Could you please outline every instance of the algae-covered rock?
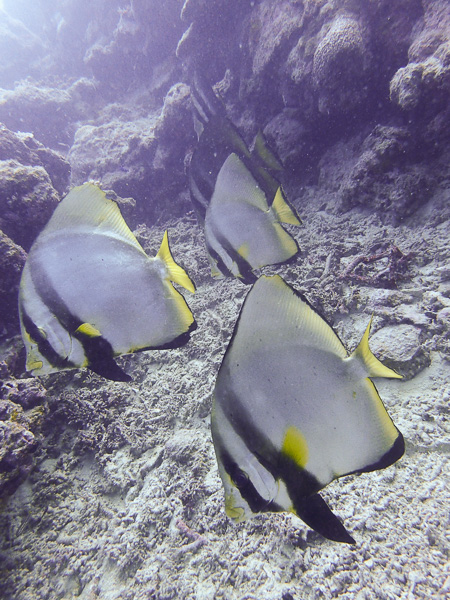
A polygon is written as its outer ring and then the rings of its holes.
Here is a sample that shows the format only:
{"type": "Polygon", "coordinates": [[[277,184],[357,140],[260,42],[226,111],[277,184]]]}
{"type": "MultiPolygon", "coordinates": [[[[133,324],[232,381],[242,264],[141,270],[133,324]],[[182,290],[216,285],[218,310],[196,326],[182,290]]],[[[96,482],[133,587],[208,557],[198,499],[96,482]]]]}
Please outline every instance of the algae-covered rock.
{"type": "Polygon", "coordinates": [[[28,250],[32,243],[49,219],[59,200],[59,196],[54,188],[47,172],[42,166],[26,166],[14,160],[0,161],[0,228],[17,244],[28,250]]]}
{"type": "Polygon", "coordinates": [[[66,191],[69,182],[70,170],[70,165],[61,154],[48,148],[41,143],[31,133],[15,133],[11,131],[0,122],[0,161],[15,160],[22,165],[31,166],[41,166],[46,170],[51,180],[52,184],[61,195],[66,191]]]}
{"type": "Polygon", "coordinates": [[[0,87],[11,85],[21,77],[25,77],[30,74],[39,70],[39,59],[45,54],[45,46],[41,39],[28,29],[25,24],[11,16],[3,10],[3,3],[0,9],[0,54],[2,57],[0,64],[0,87]]]}
{"type": "Polygon", "coordinates": [[[423,162],[413,162],[415,150],[415,141],[406,127],[377,126],[362,143],[355,162],[343,178],[339,189],[343,208],[347,210],[352,207],[358,205],[379,209],[384,218],[388,220],[398,221],[411,215],[430,198],[436,185],[434,174],[423,162]]]}
{"type": "Polygon", "coordinates": [[[18,292],[21,274],[23,268],[26,260],[26,254],[22,247],[16,244],[6,235],[0,229],[0,330],[11,332],[18,331],[19,320],[18,313],[18,292]]]}
{"type": "MultiPolygon", "coordinates": [[[[87,124],[80,126],[76,132],[74,143],[67,158],[72,163],[72,184],[77,185],[89,179],[98,180],[104,188],[113,190],[122,197],[133,197],[136,201],[136,213],[150,221],[161,217],[161,212],[168,209],[176,211],[175,199],[184,189],[186,184],[184,160],[187,146],[194,141],[194,132],[190,107],[189,88],[184,84],[175,84],[167,93],[162,108],[153,110],[149,115],[145,107],[128,109],[116,104],[110,105],[99,115],[96,124],[87,124]]],[[[178,210],[184,210],[181,205],[178,210]]]]}
{"type": "Polygon", "coordinates": [[[33,466],[32,454],[36,450],[38,442],[35,435],[29,428],[29,423],[20,406],[8,400],[0,399],[0,498],[11,495],[26,478],[33,466]]]}
{"type": "Polygon", "coordinates": [[[406,111],[420,109],[429,117],[434,116],[447,105],[450,92],[450,7],[448,3],[437,0],[432,0],[425,3],[425,11],[424,18],[416,29],[415,34],[408,53],[408,64],[400,68],[395,74],[390,83],[390,99],[406,111]]]}
{"type": "Polygon", "coordinates": [[[352,15],[339,15],[334,20],[321,40],[314,53],[312,74],[314,87],[319,92],[318,107],[320,112],[348,112],[360,105],[367,93],[367,87],[366,80],[368,75],[367,71],[369,64],[368,52],[364,42],[363,30],[358,20],[352,15]]]}
{"type": "Polygon", "coordinates": [[[0,119],[9,129],[19,132],[30,132],[42,143],[55,149],[67,149],[73,137],[74,122],[81,118],[88,118],[96,106],[96,99],[97,93],[94,83],[86,78],[82,78],[72,83],[63,83],[59,86],[42,85],[26,80],[19,82],[13,90],[0,90],[0,119]]]}

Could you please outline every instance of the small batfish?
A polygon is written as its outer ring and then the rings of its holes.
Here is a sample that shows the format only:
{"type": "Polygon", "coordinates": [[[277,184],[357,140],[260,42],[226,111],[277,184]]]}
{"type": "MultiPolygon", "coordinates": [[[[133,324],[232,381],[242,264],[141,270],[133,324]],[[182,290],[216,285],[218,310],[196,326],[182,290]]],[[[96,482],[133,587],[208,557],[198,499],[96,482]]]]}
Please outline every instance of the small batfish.
{"type": "Polygon", "coordinates": [[[366,472],[384,468],[398,460],[404,453],[404,439],[391,420],[372,381],[372,377],[402,378],[396,372],[385,366],[371,353],[368,343],[370,322],[356,350],[349,354],[333,330],[297,292],[278,275],[271,277],[261,276],[248,293],[216,381],[211,425],[218,466],[225,490],[225,504],[227,515],[236,520],[243,520],[255,513],[288,511],[297,515],[310,527],[329,539],[341,542],[355,543],[341,522],[333,513],[318,492],[333,480],[348,474],[366,472]]]}
{"type": "Polygon", "coordinates": [[[237,277],[247,284],[257,280],[253,270],[269,265],[284,262],[297,254],[299,246],[281,224],[301,225],[299,217],[288,203],[276,174],[283,169],[279,160],[268,146],[262,134],[258,132],[251,151],[236,128],[226,115],[224,105],[209,87],[196,74],[190,91],[195,111],[195,119],[199,140],[191,161],[189,173],[190,197],[199,217],[205,226],[205,240],[213,274],[237,277]]]}
{"type": "Polygon", "coordinates": [[[183,297],[172,285],[171,280],[194,293],[195,288],[185,271],[175,263],[171,255],[166,231],[158,254],[153,258],[148,257],[125,222],[116,203],[108,199],[103,191],[95,185],[87,183],[74,189],[61,201],[47,225],[35,241],[29,253],[22,275],[19,293],[19,309],[22,335],[27,353],[26,368],[35,375],[47,374],[64,369],[86,367],[108,379],[127,382],[130,378],[116,363],[113,357],[141,350],[178,347],[188,341],[190,332],[196,327],[194,318],[183,297]]]}

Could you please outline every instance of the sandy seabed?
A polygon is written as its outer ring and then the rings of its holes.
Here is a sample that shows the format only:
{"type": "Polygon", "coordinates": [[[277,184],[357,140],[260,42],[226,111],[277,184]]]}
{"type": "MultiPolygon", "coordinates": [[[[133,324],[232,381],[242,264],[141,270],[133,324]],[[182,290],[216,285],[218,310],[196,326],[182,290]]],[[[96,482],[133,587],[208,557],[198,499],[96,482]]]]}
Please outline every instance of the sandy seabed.
{"type": "MultiPolygon", "coordinates": [[[[181,349],[132,355],[121,359],[121,365],[133,376],[133,383],[112,383],[85,371],[72,371],[43,378],[48,404],[44,440],[36,456],[36,469],[0,511],[0,597],[4,600],[140,600],[149,599],[306,600],[340,598],[348,600],[444,599],[449,597],[449,433],[447,420],[450,394],[450,206],[442,192],[405,222],[395,227],[358,208],[340,215],[331,210],[332,198],[316,200],[312,190],[296,202],[305,225],[294,232],[302,250],[296,262],[264,271],[280,273],[329,319],[349,350],[356,346],[373,312],[373,349],[382,360],[393,349],[402,354],[404,324],[416,329],[423,357],[404,380],[377,380],[376,385],[391,416],[406,439],[406,453],[398,463],[380,472],[345,477],[329,485],[322,494],[358,543],[353,547],[324,540],[291,514],[267,514],[237,526],[227,519],[210,433],[209,415],[215,378],[248,287],[235,280],[214,280],[210,277],[202,230],[192,216],[168,224],[173,256],[184,265],[198,286],[195,296],[184,294],[199,324],[189,343],[181,349]],[[391,243],[409,256],[408,267],[393,290],[350,277],[348,267],[360,255],[366,256],[391,243]]],[[[139,238],[151,256],[158,250],[164,229],[140,227],[139,238]]],[[[387,257],[360,264],[374,283],[379,270],[391,268],[387,257]]]]}

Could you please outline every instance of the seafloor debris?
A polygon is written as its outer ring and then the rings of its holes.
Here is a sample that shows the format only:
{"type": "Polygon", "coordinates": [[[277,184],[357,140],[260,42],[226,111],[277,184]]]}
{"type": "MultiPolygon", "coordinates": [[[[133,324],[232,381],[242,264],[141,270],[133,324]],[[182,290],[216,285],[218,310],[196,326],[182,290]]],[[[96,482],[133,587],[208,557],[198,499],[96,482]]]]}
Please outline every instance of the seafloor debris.
{"type": "Polygon", "coordinates": [[[390,288],[396,288],[399,280],[405,277],[409,262],[414,254],[410,252],[406,254],[402,253],[398,247],[390,243],[386,249],[356,256],[345,268],[343,272],[338,275],[339,279],[344,279],[370,286],[390,288]]]}
{"type": "Polygon", "coordinates": [[[189,527],[179,518],[176,522],[177,527],[180,531],[182,533],[192,540],[192,542],[179,548],[178,553],[183,554],[190,551],[193,552],[197,551],[201,546],[207,543],[206,538],[200,534],[194,531],[189,527]]]}

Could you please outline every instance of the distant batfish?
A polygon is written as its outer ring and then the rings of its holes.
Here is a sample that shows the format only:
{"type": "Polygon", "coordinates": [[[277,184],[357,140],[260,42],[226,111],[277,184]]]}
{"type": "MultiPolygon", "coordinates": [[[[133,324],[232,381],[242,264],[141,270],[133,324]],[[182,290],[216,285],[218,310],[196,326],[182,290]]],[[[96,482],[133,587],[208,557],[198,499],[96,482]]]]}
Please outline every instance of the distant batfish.
{"type": "Polygon", "coordinates": [[[349,543],[355,542],[341,522],[333,513],[318,492],[334,479],[353,473],[367,472],[388,467],[404,454],[404,439],[391,420],[370,377],[401,378],[396,372],[383,365],[370,351],[368,343],[370,323],[355,351],[350,356],[330,326],[279,276],[261,276],[248,294],[220,369],[215,387],[212,417],[212,433],[220,473],[225,490],[225,504],[227,515],[236,520],[243,520],[255,513],[288,511],[297,515],[309,526],[328,539],[349,543]]]}
{"type": "Polygon", "coordinates": [[[171,255],[166,231],[158,254],[153,258],[148,257],[125,222],[116,203],[108,199],[103,191],[95,185],[87,183],[72,190],[61,202],[30,250],[21,279],[19,295],[19,307],[22,335],[27,351],[26,368],[36,375],[46,374],[65,369],[85,367],[111,380],[127,381],[131,379],[114,361],[114,357],[140,350],[179,347],[188,341],[190,331],[197,327],[194,318],[183,297],[172,285],[171,280],[194,293],[195,287],[185,271],[175,263],[171,255]]]}
{"type": "Polygon", "coordinates": [[[199,139],[190,164],[190,193],[192,202],[205,228],[205,239],[213,274],[237,277],[246,283],[252,283],[257,279],[253,270],[269,265],[284,262],[297,254],[298,246],[293,237],[282,227],[281,223],[300,225],[299,217],[288,203],[275,174],[283,169],[279,160],[267,145],[261,132],[256,136],[252,152],[248,147],[236,128],[226,116],[224,106],[211,89],[195,75],[192,87],[192,98],[195,111],[195,121],[199,139]]]}

